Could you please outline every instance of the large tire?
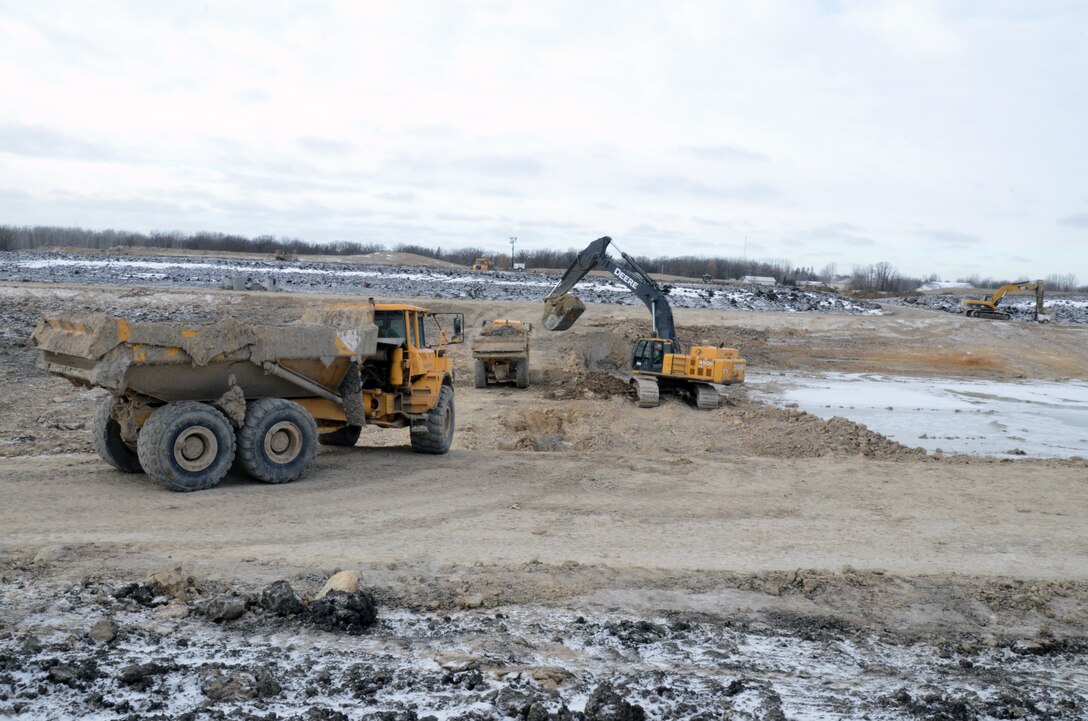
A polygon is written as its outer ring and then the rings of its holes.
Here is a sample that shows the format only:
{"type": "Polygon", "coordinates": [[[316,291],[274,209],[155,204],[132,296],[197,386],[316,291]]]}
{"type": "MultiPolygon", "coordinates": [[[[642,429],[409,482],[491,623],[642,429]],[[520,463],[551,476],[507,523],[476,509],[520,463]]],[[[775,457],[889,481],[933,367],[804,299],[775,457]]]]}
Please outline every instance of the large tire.
{"type": "Polygon", "coordinates": [[[420,453],[435,454],[445,454],[449,449],[454,435],[455,425],[454,395],[451,387],[443,385],[440,391],[439,399],[435,406],[427,413],[427,433],[411,433],[411,443],[413,450],[420,453]]]}
{"type": "Polygon", "coordinates": [[[235,455],[235,432],[229,421],[221,412],[210,405],[194,401],[180,401],[163,406],[154,411],[145,423],[138,436],[138,457],[146,473],[175,491],[186,492],[208,489],[218,484],[230,469],[235,455]]]}
{"type": "Polygon", "coordinates": [[[128,473],[143,473],[143,468],[140,463],[137,451],[126,444],[121,437],[120,424],[111,416],[116,401],[113,396],[107,396],[101,403],[94,417],[92,425],[92,438],[94,447],[100,457],[116,469],[128,473]]]}
{"type": "Polygon", "coordinates": [[[474,367],[474,384],[475,388],[480,389],[486,388],[487,384],[487,368],[485,362],[480,359],[476,359],[474,367]]]}
{"type": "Polygon", "coordinates": [[[354,447],[361,435],[362,427],[355,425],[349,425],[332,432],[321,434],[318,439],[320,444],[333,446],[354,447]]]}
{"type": "Polygon", "coordinates": [[[515,361],[515,384],[518,389],[524,389],[529,387],[529,362],[527,358],[521,360],[515,361]]]}
{"type": "Polygon", "coordinates": [[[310,466],[316,454],[318,439],[316,422],[310,413],[300,405],[289,400],[277,398],[267,398],[248,403],[244,423],[237,436],[237,452],[242,469],[252,477],[262,482],[275,484],[291,482],[302,476],[310,466]]]}

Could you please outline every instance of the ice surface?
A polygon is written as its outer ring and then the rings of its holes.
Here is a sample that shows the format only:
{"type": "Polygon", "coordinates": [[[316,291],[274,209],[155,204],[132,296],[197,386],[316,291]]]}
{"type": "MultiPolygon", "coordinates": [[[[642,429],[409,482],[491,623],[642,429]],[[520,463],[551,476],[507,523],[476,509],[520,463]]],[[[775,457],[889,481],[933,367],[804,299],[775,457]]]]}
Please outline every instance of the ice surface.
{"type": "Polygon", "coordinates": [[[950,453],[1008,457],[1024,455],[1039,457],[1067,457],[1088,454],[1088,381],[1022,381],[1012,382],[943,378],[923,378],[873,374],[830,373],[814,375],[763,375],[750,372],[745,381],[756,395],[780,405],[795,404],[798,408],[826,419],[836,416],[848,418],[905,445],[950,453]]]}

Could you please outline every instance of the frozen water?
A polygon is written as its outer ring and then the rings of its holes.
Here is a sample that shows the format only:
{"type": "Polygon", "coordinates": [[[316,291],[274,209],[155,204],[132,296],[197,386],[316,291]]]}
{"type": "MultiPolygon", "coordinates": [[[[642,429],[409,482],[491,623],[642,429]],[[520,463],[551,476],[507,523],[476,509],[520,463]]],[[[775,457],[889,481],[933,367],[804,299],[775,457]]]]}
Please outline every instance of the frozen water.
{"type": "Polygon", "coordinates": [[[1088,456],[1088,381],[1026,381],[1010,382],[944,378],[924,378],[871,374],[829,373],[816,375],[771,375],[749,374],[745,380],[753,393],[779,405],[794,404],[800,409],[826,419],[840,415],[905,445],[950,453],[1008,457],[1024,455],[1039,457],[1088,456]]]}

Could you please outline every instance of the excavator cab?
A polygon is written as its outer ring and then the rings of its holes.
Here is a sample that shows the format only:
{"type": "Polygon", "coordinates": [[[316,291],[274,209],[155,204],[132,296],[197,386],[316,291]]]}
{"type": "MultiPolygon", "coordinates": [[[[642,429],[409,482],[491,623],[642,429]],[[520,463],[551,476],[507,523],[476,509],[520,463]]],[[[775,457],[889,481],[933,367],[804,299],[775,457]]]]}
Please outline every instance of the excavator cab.
{"type": "Polygon", "coordinates": [[[662,373],[665,353],[674,353],[672,341],[665,339],[645,338],[637,341],[632,355],[631,370],[635,372],[662,373]]]}

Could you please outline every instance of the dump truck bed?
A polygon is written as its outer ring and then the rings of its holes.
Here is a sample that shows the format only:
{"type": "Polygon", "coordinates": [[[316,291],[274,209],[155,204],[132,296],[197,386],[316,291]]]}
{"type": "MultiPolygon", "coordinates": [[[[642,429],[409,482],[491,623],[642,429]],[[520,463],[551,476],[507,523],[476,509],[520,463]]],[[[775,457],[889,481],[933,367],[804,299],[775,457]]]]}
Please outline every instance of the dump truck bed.
{"type": "Polygon", "coordinates": [[[472,348],[474,358],[493,358],[497,357],[510,358],[523,358],[528,356],[529,349],[527,336],[495,336],[491,337],[481,337],[474,340],[472,348]]]}
{"type": "Polygon", "coordinates": [[[508,324],[504,321],[498,321],[493,324],[489,324],[473,341],[472,350],[474,358],[483,359],[490,359],[501,358],[508,359],[527,358],[529,351],[529,335],[526,329],[520,325],[508,324]]]}
{"type": "Polygon", "coordinates": [[[378,353],[377,332],[370,304],[341,304],[308,311],[299,322],[280,325],[250,325],[228,318],[213,324],[132,323],[104,314],[79,314],[41,319],[31,339],[42,352],[41,367],[78,385],[104,387],[116,395],[132,391],[163,402],[182,400],[212,401],[238,385],[247,398],[295,398],[335,393],[353,362],[360,362],[378,353]]]}

